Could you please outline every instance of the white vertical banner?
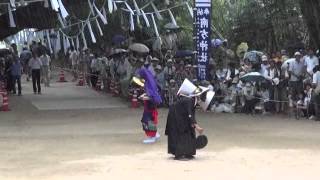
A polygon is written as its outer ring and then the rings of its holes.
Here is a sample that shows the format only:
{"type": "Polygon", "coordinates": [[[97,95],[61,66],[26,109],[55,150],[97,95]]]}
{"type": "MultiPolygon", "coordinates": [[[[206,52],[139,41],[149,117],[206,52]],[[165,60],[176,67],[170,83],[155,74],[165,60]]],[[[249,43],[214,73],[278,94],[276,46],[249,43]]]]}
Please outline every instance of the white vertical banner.
{"type": "Polygon", "coordinates": [[[196,38],[195,39],[195,45],[197,52],[198,76],[198,80],[205,80],[209,77],[207,76],[208,72],[208,66],[210,57],[211,43],[211,0],[195,0],[195,8],[196,6],[194,17],[194,34],[196,38]]]}

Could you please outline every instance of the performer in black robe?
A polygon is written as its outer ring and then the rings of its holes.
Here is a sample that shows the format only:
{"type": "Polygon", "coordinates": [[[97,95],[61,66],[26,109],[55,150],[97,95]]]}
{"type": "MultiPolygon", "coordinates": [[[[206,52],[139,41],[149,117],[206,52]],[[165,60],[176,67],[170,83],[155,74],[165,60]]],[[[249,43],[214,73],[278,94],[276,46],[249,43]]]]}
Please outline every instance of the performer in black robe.
{"type": "Polygon", "coordinates": [[[169,108],[165,133],[168,137],[168,153],[174,155],[176,160],[184,159],[184,158],[188,159],[192,159],[196,152],[196,134],[195,129],[201,134],[203,130],[197,123],[195,119],[195,112],[196,102],[198,97],[181,97],[178,101],[169,108]]]}

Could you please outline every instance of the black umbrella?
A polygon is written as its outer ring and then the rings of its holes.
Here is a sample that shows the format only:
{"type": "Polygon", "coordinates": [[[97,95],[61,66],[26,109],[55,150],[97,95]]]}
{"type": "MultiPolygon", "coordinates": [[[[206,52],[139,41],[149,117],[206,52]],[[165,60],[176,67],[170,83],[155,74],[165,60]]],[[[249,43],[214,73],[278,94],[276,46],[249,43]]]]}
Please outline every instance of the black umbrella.
{"type": "Polygon", "coordinates": [[[257,72],[250,72],[252,73],[248,73],[244,75],[241,77],[240,78],[241,81],[248,82],[261,82],[266,80],[264,76],[261,73],[257,72]]]}

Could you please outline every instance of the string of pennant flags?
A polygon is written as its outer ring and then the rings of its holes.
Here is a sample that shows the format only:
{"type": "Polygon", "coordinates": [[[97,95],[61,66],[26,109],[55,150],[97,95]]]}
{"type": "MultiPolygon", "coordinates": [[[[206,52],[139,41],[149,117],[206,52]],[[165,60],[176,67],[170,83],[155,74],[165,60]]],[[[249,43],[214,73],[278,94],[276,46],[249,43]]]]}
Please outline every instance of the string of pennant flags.
{"type": "MultiPolygon", "coordinates": [[[[29,35],[33,36],[33,38],[44,38],[46,35],[46,40],[50,49],[51,53],[61,50],[61,39],[62,41],[64,53],[71,45],[77,49],[80,49],[80,39],[82,39],[83,48],[87,48],[87,40],[84,34],[86,26],[89,31],[92,43],[96,43],[97,39],[92,29],[93,29],[94,24],[97,29],[100,36],[103,36],[103,32],[98,19],[100,19],[104,25],[108,25],[107,12],[111,14],[119,9],[129,14],[129,26],[130,31],[135,31],[135,19],[139,24],[141,16],[147,27],[153,27],[156,38],[160,38],[158,28],[156,22],[156,18],[160,21],[163,20],[162,13],[168,13],[172,24],[178,26],[171,9],[173,9],[186,6],[192,18],[193,16],[193,10],[187,1],[164,9],[158,9],[152,0],[140,8],[135,0],[132,0],[134,7],[130,6],[127,0],[106,0],[102,3],[102,7],[98,8],[94,0],[88,0],[88,4],[90,9],[88,16],[85,20],[78,19],[78,22],[70,24],[66,23],[66,19],[69,15],[61,0],[32,0],[26,2],[29,3],[44,1],[44,7],[49,8],[49,3],[50,1],[51,8],[57,12],[58,18],[61,27],[55,29],[45,30],[37,32],[31,32],[28,30],[23,31],[16,37],[14,37],[14,41],[30,40],[29,35]],[[79,31],[74,35],[69,35],[63,30],[74,26],[79,26],[79,31]],[[51,42],[50,34],[56,34],[56,39],[55,43],[51,42]],[[145,12],[145,8],[151,6],[153,10],[152,12],[145,12]]],[[[15,0],[11,0],[7,3],[1,3],[0,5],[7,4],[8,8],[10,27],[16,27],[15,21],[12,13],[18,5],[23,5],[23,0],[16,2],[15,0]]],[[[166,5],[170,4],[169,0],[165,0],[166,5]]]]}

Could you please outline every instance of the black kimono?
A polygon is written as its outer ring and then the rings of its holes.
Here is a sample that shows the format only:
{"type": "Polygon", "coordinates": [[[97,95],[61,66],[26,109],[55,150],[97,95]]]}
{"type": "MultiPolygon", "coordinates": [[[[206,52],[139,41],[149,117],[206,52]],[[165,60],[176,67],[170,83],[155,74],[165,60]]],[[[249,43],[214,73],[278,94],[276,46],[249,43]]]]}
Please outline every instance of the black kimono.
{"type": "Polygon", "coordinates": [[[196,133],[194,127],[191,125],[196,124],[195,117],[195,98],[189,98],[183,97],[170,107],[168,115],[165,133],[168,137],[168,153],[176,156],[174,157],[188,156],[192,156],[196,154],[196,133]]]}

